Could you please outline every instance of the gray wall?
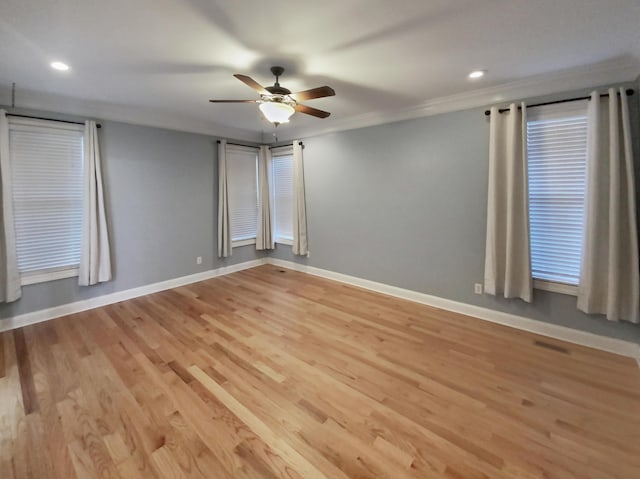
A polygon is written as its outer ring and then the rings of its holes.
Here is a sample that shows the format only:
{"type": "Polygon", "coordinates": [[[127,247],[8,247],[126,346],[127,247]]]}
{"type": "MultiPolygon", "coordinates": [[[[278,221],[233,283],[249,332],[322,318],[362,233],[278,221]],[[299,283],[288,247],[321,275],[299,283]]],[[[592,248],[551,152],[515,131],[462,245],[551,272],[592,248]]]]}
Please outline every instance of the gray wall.
{"type": "Polygon", "coordinates": [[[17,302],[0,305],[0,318],[4,318],[208,270],[222,266],[251,260],[263,256],[250,246],[234,249],[233,256],[223,261],[216,258],[217,219],[217,155],[216,138],[200,135],[113,122],[103,122],[99,135],[102,158],[114,278],[112,282],[90,287],[78,287],[76,278],[61,280],[23,287],[23,297],[17,302]],[[204,262],[200,265],[196,264],[196,256],[202,256],[204,262]]]}
{"type": "MultiPolygon", "coordinates": [[[[309,138],[305,140],[305,172],[310,258],[293,258],[290,247],[278,245],[273,256],[466,303],[603,335],[640,342],[640,327],[627,323],[612,323],[599,316],[585,315],[577,310],[575,297],[536,290],[534,304],[473,294],[474,282],[483,283],[488,165],[488,122],[482,110],[478,109],[309,138]]],[[[632,102],[634,130],[638,134],[638,102],[632,102]]],[[[636,134],[636,154],[639,139],[636,134]]]]}

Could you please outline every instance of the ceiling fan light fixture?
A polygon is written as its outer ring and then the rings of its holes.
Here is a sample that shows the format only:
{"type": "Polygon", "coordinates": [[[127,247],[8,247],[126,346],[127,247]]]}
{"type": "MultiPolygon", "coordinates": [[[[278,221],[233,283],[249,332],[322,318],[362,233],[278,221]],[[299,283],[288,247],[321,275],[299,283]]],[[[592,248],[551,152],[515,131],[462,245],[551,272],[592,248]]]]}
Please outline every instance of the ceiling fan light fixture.
{"type": "Polygon", "coordinates": [[[265,117],[269,122],[277,124],[288,123],[291,116],[295,113],[295,109],[290,105],[283,102],[266,101],[259,104],[259,108],[265,117]]]}
{"type": "Polygon", "coordinates": [[[264,87],[250,77],[242,74],[233,74],[236,78],[260,94],[260,100],[208,100],[212,103],[258,103],[260,109],[266,120],[276,125],[289,122],[290,117],[297,112],[319,118],[327,118],[331,113],[310,107],[299,102],[303,101],[335,96],[335,91],[329,86],[323,86],[293,93],[279,84],[279,77],[284,73],[284,68],[275,65],[270,71],[275,75],[276,80],[273,86],[264,87]]]}

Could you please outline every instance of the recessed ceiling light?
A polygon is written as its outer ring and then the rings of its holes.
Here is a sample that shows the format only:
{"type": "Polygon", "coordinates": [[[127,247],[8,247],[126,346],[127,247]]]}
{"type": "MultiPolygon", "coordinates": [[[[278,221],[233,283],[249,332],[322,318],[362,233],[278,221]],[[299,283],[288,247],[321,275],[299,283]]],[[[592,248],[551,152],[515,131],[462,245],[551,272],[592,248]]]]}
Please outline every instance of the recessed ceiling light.
{"type": "Polygon", "coordinates": [[[471,79],[477,79],[482,77],[485,75],[486,71],[482,70],[476,70],[474,71],[473,71],[467,76],[471,79]]]}
{"type": "Polygon", "coordinates": [[[58,61],[55,61],[50,64],[51,68],[52,68],[59,71],[67,71],[71,68],[68,65],[62,62],[58,61]]]}

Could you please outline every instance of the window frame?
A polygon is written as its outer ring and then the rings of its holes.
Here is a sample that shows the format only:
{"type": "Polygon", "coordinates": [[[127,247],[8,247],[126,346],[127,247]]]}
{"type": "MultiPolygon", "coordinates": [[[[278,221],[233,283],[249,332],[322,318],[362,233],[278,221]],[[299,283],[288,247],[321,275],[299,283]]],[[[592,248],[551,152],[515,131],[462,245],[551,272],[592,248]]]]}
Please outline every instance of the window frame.
{"type": "MultiPolygon", "coordinates": [[[[82,170],[84,171],[85,166],[84,147],[84,140],[82,137],[84,130],[84,125],[80,124],[65,123],[52,120],[38,119],[15,117],[8,115],[8,119],[9,140],[11,137],[11,131],[41,131],[45,133],[54,133],[57,131],[70,131],[80,133],[82,170]]],[[[81,256],[80,256],[77,264],[52,268],[45,268],[38,270],[25,272],[19,271],[21,286],[25,286],[80,276],[79,275],[81,256]]],[[[14,165],[16,165],[10,140],[9,145],[10,162],[14,165]]],[[[82,189],[82,177],[83,173],[81,172],[80,179],[82,189]]],[[[11,182],[15,181],[12,177],[11,182]]]]}
{"type": "MultiPolygon", "coordinates": [[[[228,170],[229,166],[234,160],[229,157],[229,153],[237,152],[250,153],[255,155],[255,176],[254,176],[256,188],[256,212],[259,217],[259,194],[258,161],[258,154],[259,150],[255,147],[242,146],[238,145],[226,145],[227,165],[228,170]]],[[[230,206],[229,216],[229,220],[231,232],[231,244],[232,248],[250,245],[255,245],[257,241],[257,220],[256,223],[256,229],[253,234],[255,235],[250,238],[233,239],[233,230],[232,223],[233,213],[230,206]]],[[[231,175],[229,178],[229,189],[231,189],[231,175]]],[[[229,176],[229,169],[227,173],[229,176]]]]}
{"type": "Polygon", "coordinates": [[[20,273],[21,286],[23,286],[69,278],[79,276],[79,266],[71,268],[69,267],[64,267],[31,272],[24,273],[20,273]]]}
{"type": "MultiPolygon", "coordinates": [[[[584,114],[588,119],[588,100],[577,100],[577,101],[548,105],[544,105],[528,108],[527,113],[527,126],[530,121],[551,120],[571,117],[577,114],[584,114]]],[[[579,284],[573,284],[534,277],[532,270],[533,287],[536,289],[568,295],[574,296],[578,295],[579,284]]],[[[583,206],[583,215],[586,207],[586,197],[583,206]]],[[[585,145],[588,150],[588,137],[585,145]]],[[[530,232],[530,242],[531,240],[531,226],[529,226],[530,232]]],[[[527,147],[527,157],[530,155],[527,147]]],[[[526,190],[529,192],[529,183],[526,190]]],[[[529,215],[531,214],[529,205],[529,215]]],[[[529,174],[527,176],[529,182],[529,174]]]]}
{"type": "Polygon", "coordinates": [[[533,278],[533,286],[535,289],[552,292],[559,293],[567,295],[576,296],[578,295],[578,285],[572,285],[567,283],[557,282],[533,278]]]}
{"type": "MultiPolygon", "coordinates": [[[[291,157],[292,165],[293,168],[293,147],[289,146],[285,146],[272,149],[272,169],[271,174],[273,185],[271,189],[271,197],[274,215],[273,217],[274,227],[274,243],[292,246],[293,244],[293,216],[291,217],[292,229],[292,234],[291,238],[284,236],[278,236],[277,227],[276,187],[276,180],[274,159],[280,157],[291,157]]],[[[291,206],[293,215],[293,184],[292,187],[292,202],[291,206]]],[[[293,176],[292,178],[292,184],[293,182],[293,176]]]]}

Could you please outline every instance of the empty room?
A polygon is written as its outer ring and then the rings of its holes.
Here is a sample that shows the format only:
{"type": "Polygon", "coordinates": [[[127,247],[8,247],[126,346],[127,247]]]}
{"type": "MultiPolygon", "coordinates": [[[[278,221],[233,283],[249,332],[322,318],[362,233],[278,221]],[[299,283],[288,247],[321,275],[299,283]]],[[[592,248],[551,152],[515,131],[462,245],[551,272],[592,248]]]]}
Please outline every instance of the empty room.
{"type": "Polygon", "coordinates": [[[0,479],[171,478],[250,479],[640,479],[640,271],[638,230],[640,187],[640,2],[636,0],[354,0],[325,2],[201,0],[80,1],[4,0],[0,3],[0,479]]]}

